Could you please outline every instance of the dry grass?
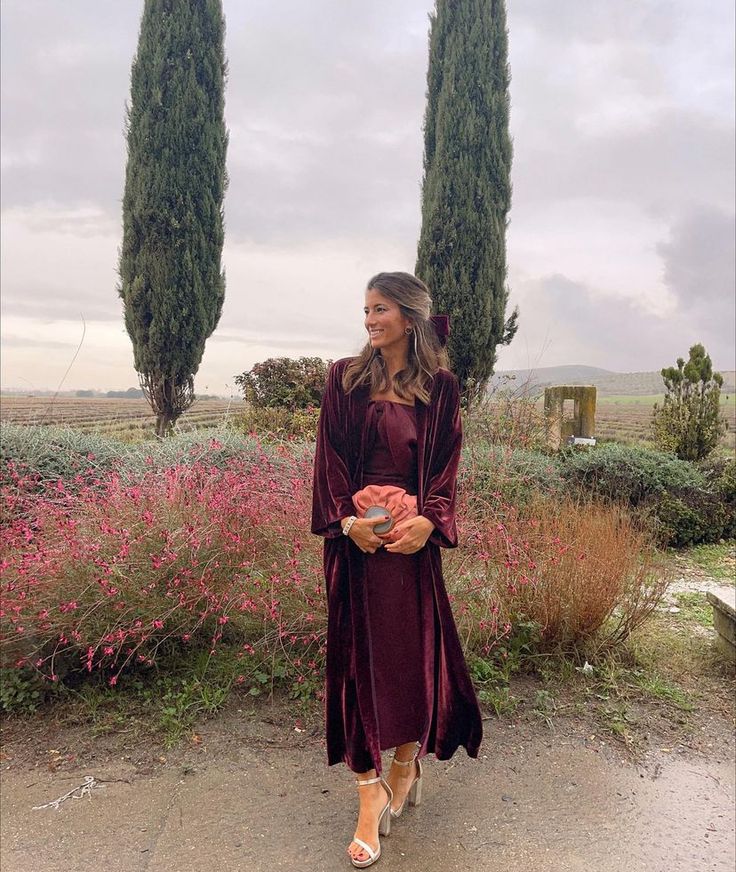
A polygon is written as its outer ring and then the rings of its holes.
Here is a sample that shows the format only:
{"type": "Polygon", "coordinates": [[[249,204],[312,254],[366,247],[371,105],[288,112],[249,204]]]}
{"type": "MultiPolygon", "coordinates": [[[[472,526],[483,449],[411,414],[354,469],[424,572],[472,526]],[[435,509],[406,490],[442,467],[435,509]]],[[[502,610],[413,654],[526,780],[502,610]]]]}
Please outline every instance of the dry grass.
{"type": "Polygon", "coordinates": [[[538,623],[542,650],[586,648],[598,651],[616,646],[648,618],[664,594],[666,583],[661,562],[648,533],[640,528],[623,508],[572,501],[536,498],[522,508],[475,504],[469,508],[463,528],[464,547],[452,570],[455,598],[467,605],[460,615],[470,645],[486,654],[520,619],[538,623]]]}

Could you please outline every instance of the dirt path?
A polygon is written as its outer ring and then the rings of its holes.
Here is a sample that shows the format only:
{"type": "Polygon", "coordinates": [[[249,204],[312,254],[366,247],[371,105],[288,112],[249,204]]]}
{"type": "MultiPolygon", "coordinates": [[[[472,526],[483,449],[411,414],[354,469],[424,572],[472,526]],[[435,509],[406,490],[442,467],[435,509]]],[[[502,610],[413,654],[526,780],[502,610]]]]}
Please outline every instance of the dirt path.
{"type": "MultiPolygon", "coordinates": [[[[25,735],[10,729],[3,752],[0,791],[2,805],[1,862],[3,872],[56,872],[94,868],[127,872],[246,872],[279,870],[325,872],[352,868],[343,853],[355,823],[356,793],[343,766],[326,768],[318,718],[296,724],[287,704],[278,703],[247,712],[234,707],[201,726],[185,746],[167,755],[149,742],[133,745],[123,735],[79,742],[79,730],[41,726],[25,735]],[[65,800],[58,808],[33,809],[82,784],[88,774],[103,782],[86,798],[65,800]]],[[[410,872],[501,870],[520,872],[732,872],[735,863],[733,739],[723,719],[699,724],[690,740],[660,747],[661,735],[635,760],[629,748],[608,736],[597,736],[583,717],[555,717],[552,729],[523,711],[514,716],[487,719],[481,758],[473,762],[462,751],[446,763],[429,756],[423,805],[406,813],[384,840],[380,869],[410,872]]]]}

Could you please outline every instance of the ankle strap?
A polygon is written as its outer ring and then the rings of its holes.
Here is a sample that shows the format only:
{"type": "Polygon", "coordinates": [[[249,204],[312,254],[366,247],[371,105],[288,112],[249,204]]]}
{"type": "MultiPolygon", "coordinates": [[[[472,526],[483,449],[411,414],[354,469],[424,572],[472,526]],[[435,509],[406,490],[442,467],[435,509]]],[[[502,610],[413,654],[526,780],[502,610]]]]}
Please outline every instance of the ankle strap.
{"type": "Polygon", "coordinates": [[[413,756],[410,760],[406,761],[398,760],[394,752],[392,759],[392,763],[402,766],[409,766],[413,764],[417,758],[419,752],[421,748],[421,745],[418,741],[416,744],[416,749],[413,756]]]}
{"type": "Polygon", "coordinates": [[[374,777],[374,778],[363,780],[355,779],[355,783],[360,786],[372,784],[382,781],[382,777],[374,777]]]}

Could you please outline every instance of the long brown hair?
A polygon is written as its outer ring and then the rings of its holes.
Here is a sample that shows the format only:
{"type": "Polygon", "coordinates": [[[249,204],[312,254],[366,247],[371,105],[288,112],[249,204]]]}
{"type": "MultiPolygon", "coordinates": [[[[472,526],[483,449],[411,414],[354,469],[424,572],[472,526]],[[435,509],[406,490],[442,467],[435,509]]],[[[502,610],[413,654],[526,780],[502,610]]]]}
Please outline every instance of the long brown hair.
{"type": "Polygon", "coordinates": [[[433,324],[430,319],[432,300],[428,288],[421,280],[406,272],[382,272],[371,278],[366,287],[367,290],[375,289],[398,305],[402,314],[412,322],[413,334],[409,341],[408,363],[406,367],[398,372],[390,380],[381,351],[374,349],[368,341],[360,353],[346,368],[342,380],[343,388],[347,394],[360,385],[370,385],[371,393],[382,393],[392,387],[396,395],[407,400],[412,400],[416,397],[426,404],[430,401],[429,385],[432,378],[440,368],[449,369],[449,361],[445,349],[441,346],[433,324]]]}

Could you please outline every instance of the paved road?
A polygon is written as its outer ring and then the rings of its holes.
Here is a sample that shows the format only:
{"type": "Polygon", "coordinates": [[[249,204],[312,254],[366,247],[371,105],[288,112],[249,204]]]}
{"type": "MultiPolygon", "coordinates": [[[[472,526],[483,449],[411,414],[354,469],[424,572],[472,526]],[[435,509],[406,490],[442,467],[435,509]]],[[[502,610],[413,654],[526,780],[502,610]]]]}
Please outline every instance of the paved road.
{"type": "MultiPolygon", "coordinates": [[[[383,855],[376,868],[386,872],[480,872],[734,872],[734,773],[732,760],[705,760],[680,748],[651,755],[645,764],[632,764],[596,738],[494,724],[487,732],[481,758],[473,762],[462,751],[449,763],[428,758],[422,806],[408,811],[383,840],[383,855]]],[[[343,852],[353,832],[356,795],[343,766],[326,768],[319,740],[301,741],[298,747],[254,747],[250,742],[209,743],[205,732],[202,745],[159,766],[137,764],[136,757],[83,761],[51,773],[45,765],[4,764],[0,773],[2,823],[0,854],[1,872],[71,872],[96,868],[114,872],[265,872],[276,870],[328,872],[352,869],[343,852]],[[66,800],[56,809],[31,810],[82,783],[86,774],[107,781],[87,798],[66,800]]]]}

